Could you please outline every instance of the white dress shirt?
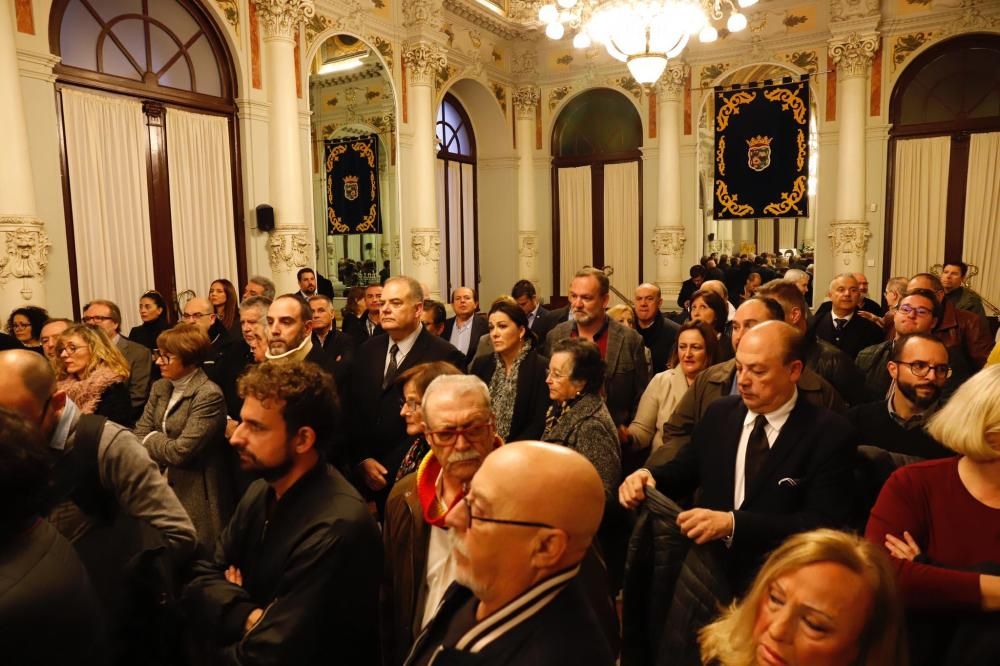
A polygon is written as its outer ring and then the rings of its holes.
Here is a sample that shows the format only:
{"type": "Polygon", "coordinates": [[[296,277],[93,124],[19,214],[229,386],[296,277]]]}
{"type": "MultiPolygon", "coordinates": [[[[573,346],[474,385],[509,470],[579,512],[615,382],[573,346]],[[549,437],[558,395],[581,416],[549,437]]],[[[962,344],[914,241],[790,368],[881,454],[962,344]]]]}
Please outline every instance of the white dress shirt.
{"type": "Polygon", "coordinates": [[[471,340],[471,331],[474,315],[468,318],[464,324],[460,323],[457,317],[456,318],[452,330],[449,342],[464,354],[468,353],[471,340]]]}
{"type": "Polygon", "coordinates": [[[855,313],[853,312],[846,315],[841,316],[836,314],[831,310],[831,319],[836,329],[836,320],[841,319],[845,320],[845,328],[848,322],[849,323],[853,317],[855,313]]]}
{"type": "MultiPolygon", "coordinates": [[[[745,497],[745,463],[748,445],[748,441],[758,414],[748,410],[743,426],[735,459],[734,508],[739,509],[745,497]]],[[[765,432],[770,449],[772,448],[796,403],[798,395],[796,387],[790,400],[789,400],[776,410],[765,415],[767,422],[765,426],[765,432]]]]}
{"type": "Polygon", "coordinates": [[[446,529],[431,525],[430,529],[426,575],[426,581],[428,589],[421,622],[421,629],[434,617],[446,591],[455,580],[455,565],[451,554],[452,550],[446,529]]]}

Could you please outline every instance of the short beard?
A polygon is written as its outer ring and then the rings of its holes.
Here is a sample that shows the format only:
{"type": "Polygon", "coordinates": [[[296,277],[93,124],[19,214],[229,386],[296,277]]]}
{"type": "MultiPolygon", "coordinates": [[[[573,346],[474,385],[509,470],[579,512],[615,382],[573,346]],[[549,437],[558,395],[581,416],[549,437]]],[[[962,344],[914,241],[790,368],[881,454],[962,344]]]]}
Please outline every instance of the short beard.
{"type": "MultiPolygon", "coordinates": [[[[471,574],[463,571],[456,564],[455,569],[455,578],[458,583],[468,588],[476,597],[481,599],[487,587],[474,579],[471,574]]],[[[453,551],[462,555],[468,563],[470,561],[468,553],[461,538],[454,529],[448,529],[448,539],[450,547],[453,551]]]]}
{"type": "Polygon", "coordinates": [[[917,393],[915,385],[909,384],[902,382],[897,382],[897,387],[904,396],[917,408],[923,410],[928,408],[937,401],[940,396],[941,388],[935,384],[931,383],[926,385],[934,391],[926,396],[921,396],[917,393]]]}
{"type": "Polygon", "coordinates": [[[580,324],[588,324],[595,320],[596,317],[585,311],[579,311],[581,312],[573,311],[573,317],[576,322],[580,324]]]}

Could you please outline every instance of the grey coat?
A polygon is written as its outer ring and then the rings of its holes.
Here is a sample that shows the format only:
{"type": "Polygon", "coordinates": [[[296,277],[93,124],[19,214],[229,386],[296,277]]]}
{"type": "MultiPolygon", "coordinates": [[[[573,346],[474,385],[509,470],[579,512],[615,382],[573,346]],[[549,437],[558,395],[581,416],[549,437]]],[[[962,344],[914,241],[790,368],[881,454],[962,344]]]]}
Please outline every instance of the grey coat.
{"type": "MultiPolygon", "coordinates": [[[[607,351],[604,359],[606,364],[604,387],[608,411],[615,425],[628,425],[635,415],[639,401],[650,379],[645,345],[639,333],[613,320],[609,320],[606,334],[608,338],[607,351]]],[[[551,358],[553,345],[559,340],[569,337],[576,326],[576,321],[566,321],[555,326],[546,337],[544,355],[551,358]]]]}
{"type": "Polygon", "coordinates": [[[172,381],[163,378],[153,385],[149,400],[135,431],[152,458],[164,470],[170,485],[190,516],[197,530],[199,543],[212,549],[219,533],[229,520],[234,502],[227,465],[228,449],[224,436],[226,409],[223,392],[198,368],[181,396],[167,416],[164,428],[164,417],[173,389],[172,381]]]}
{"type": "Polygon", "coordinates": [[[578,401],[565,411],[552,423],[547,424],[541,439],[546,442],[560,443],[576,451],[591,461],[598,472],[605,488],[606,497],[611,503],[616,501],[618,487],[622,480],[622,472],[620,456],[620,446],[616,428],[602,398],[596,394],[589,393],[581,396],[578,401]]]}
{"type": "Polygon", "coordinates": [[[152,367],[152,358],[150,350],[144,346],[119,335],[116,345],[125,357],[129,365],[129,377],[128,386],[131,403],[134,411],[133,419],[146,401],[150,390],[150,379],[152,367]]]}

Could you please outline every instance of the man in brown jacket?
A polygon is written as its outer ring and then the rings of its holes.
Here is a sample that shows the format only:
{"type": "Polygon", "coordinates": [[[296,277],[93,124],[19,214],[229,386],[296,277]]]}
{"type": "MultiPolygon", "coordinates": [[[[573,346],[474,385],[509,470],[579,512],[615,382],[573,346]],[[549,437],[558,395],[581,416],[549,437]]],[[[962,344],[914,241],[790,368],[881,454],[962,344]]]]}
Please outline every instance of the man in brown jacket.
{"type": "Polygon", "coordinates": [[[444,521],[447,512],[464,497],[469,483],[486,457],[503,443],[496,433],[488,388],[478,377],[463,375],[445,375],[432,381],[425,392],[422,407],[425,437],[431,449],[416,471],[396,483],[387,500],[383,533],[386,553],[381,616],[384,663],[390,666],[402,665],[415,638],[434,613],[446,590],[455,579],[448,531],[444,521]]]}

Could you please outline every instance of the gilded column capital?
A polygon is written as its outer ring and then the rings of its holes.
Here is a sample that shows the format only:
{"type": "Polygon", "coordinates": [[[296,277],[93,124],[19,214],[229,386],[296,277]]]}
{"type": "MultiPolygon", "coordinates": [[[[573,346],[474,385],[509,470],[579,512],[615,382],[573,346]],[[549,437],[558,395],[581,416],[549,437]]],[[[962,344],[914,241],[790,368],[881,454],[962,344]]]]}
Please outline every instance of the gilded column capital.
{"type": "Polygon", "coordinates": [[[258,21],[262,27],[265,41],[275,39],[293,41],[300,26],[312,18],[315,14],[314,0],[252,0],[256,4],[258,21]]]}
{"type": "Polygon", "coordinates": [[[540,93],[539,89],[533,86],[524,86],[516,89],[512,95],[513,103],[517,119],[533,119],[540,100],[540,93]]]}
{"type": "Polygon", "coordinates": [[[403,61],[406,68],[409,81],[412,85],[433,85],[436,76],[439,71],[446,67],[447,61],[445,54],[440,48],[430,42],[418,41],[405,45],[403,53],[403,61]]]}
{"type": "Polygon", "coordinates": [[[838,75],[843,78],[862,77],[866,76],[869,67],[880,46],[880,34],[876,31],[861,33],[853,32],[847,35],[833,38],[829,44],[829,52],[837,68],[838,75]]]}
{"type": "Polygon", "coordinates": [[[688,68],[685,63],[679,62],[670,65],[666,68],[656,84],[656,91],[660,101],[680,101],[683,94],[688,72],[688,68]]]}

